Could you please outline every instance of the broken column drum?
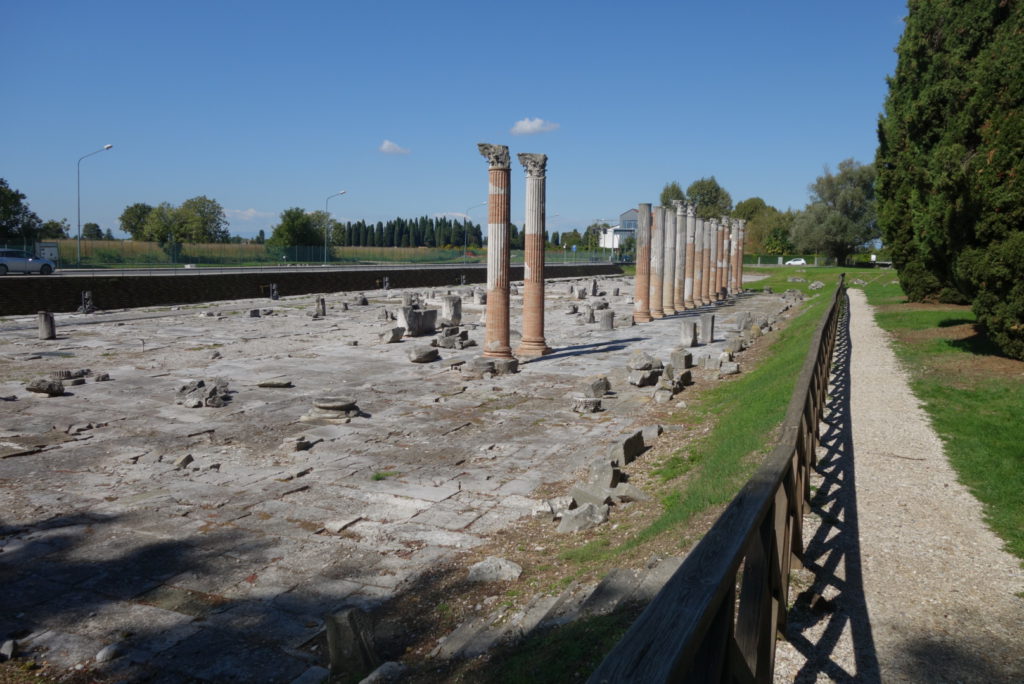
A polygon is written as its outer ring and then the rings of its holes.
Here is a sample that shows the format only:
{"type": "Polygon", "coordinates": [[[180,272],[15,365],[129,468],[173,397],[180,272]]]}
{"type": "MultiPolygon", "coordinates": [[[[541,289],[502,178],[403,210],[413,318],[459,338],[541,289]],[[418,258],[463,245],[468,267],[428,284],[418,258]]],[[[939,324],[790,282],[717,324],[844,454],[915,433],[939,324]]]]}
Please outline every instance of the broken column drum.
{"type": "Polygon", "coordinates": [[[670,207],[663,207],[663,274],[662,307],[664,315],[671,315],[676,313],[674,305],[674,296],[676,231],[675,210],[670,207]]]}
{"type": "Polygon", "coordinates": [[[457,295],[446,295],[441,298],[441,313],[442,323],[456,326],[461,324],[462,308],[462,299],[457,295]]]}
{"type": "Polygon", "coordinates": [[[652,318],[660,319],[664,317],[662,305],[663,299],[664,229],[664,211],[662,207],[654,207],[651,231],[650,287],[650,311],[652,318]]]}
{"type": "Polygon", "coordinates": [[[636,269],[634,295],[634,321],[639,322],[648,322],[652,319],[650,311],[650,275],[651,253],[651,203],[640,203],[638,209],[638,221],[636,237],[636,269]]]}
{"type": "Polygon", "coordinates": [[[673,283],[673,307],[677,312],[681,312],[685,309],[684,294],[685,266],[686,231],[686,217],[684,205],[681,200],[672,200],[675,213],[675,232],[676,236],[675,265],[673,283]]]}
{"type": "Polygon", "coordinates": [[[39,311],[37,314],[38,339],[43,340],[49,340],[56,339],[55,322],[53,314],[47,311],[39,311]]]}
{"type": "Polygon", "coordinates": [[[509,273],[510,159],[508,146],[480,143],[478,147],[481,154],[488,160],[489,171],[487,272],[487,300],[485,338],[483,356],[495,358],[511,358],[509,315],[509,273]]]}
{"type": "Polygon", "coordinates": [[[685,242],[684,287],[684,309],[692,309],[696,307],[694,300],[694,263],[696,220],[696,205],[688,202],[685,207],[686,217],[685,242]]]}
{"type": "Polygon", "coordinates": [[[547,155],[541,154],[519,153],[518,158],[526,173],[525,198],[525,252],[522,338],[515,354],[524,357],[535,357],[547,354],[552,351],[546,344],[544,332],[544,315],[545,217],[546,169],[547,155]]]}

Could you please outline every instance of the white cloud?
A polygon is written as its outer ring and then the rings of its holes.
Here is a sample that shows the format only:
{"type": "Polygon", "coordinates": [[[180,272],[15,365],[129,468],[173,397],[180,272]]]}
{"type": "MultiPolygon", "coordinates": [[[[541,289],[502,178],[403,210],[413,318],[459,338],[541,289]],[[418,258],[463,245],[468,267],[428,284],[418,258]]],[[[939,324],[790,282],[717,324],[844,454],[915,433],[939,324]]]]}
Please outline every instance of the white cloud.
{"type": "Polygon", "coordinates": [[[387,139],[385,139],[379,147],[379,151],[385,154],[397,154],[402,155],[410,153],[410,150],[402,147],[395,143],[387,139]]]}
{"type": "Polygon", "coordinates": [[[262,212],[251,208],[243,210],[239,210],[229,209],[225,210],[225,214],[230,218],[242,221],[250,221],[256,219],[270,218],[276,216],[276,214],[269,212],[262,212]]]}
{"type": "Polygon", "coordinates": [[[530,118],[528,117],[516,122],[510,131],[514,135],[526,135],[552,131],[558,129],[560,125],[557,123],[546,121],[540,118],[530,118]]]}

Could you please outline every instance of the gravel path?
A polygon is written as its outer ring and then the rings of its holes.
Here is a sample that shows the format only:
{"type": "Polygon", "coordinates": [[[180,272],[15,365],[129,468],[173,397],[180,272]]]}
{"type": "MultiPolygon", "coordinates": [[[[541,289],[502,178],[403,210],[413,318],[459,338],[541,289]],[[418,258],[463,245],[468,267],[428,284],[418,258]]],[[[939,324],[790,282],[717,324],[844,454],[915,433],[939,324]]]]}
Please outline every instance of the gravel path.
{"type": "Polygon", "coordinates": [[[823,429],[812,515],[806,517],[807,563],[817,574],[809,588],[795,600],[786,637],[778,646],[776,681],[1024,682],[1024,575],[1020,561],[1004,551],[1002,543],[982,522],[982,506],[959,482],[926,415],[911,390],[884,332],[877,326],[862,290],[850,289],[849,331],[840,331],[829,416],[823,429]],[[809,599],[816,594],[826,599],[813,604],[809,599]]]}

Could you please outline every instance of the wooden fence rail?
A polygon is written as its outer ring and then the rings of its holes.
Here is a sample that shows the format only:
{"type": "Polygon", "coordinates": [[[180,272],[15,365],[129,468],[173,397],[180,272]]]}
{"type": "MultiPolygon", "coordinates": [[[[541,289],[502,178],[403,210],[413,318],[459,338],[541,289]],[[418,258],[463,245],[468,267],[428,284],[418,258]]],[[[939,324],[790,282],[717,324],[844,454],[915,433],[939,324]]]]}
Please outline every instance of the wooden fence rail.
{"type": "Polygon", "coordinates": [[[769,682],[773,676],[776,634],[785,628],[790,566],[803,555],[802,518],[810,503],[809,475],[815,461],[819,422],[823,414],[839,317],[845,301],[845,277],[843,273],[828,310],[817,328],[789,405],[777,446],[626,634],[591,675],[590,684],[629,682],[769,682]]]}

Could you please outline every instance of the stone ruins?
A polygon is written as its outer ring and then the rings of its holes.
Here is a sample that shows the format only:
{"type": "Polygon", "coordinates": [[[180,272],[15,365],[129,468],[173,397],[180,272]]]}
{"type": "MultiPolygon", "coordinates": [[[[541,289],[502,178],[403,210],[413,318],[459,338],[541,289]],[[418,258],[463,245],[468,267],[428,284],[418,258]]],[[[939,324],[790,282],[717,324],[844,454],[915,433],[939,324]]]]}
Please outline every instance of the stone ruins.
{"type": "MultiPolygon", "coordinates": [[[[743,370],[742,352],[787,317],[796,297],[743,292],[743,223],[702,217],[693,204],[639,208],[637,276],[545,279],[543,248],[546,155],[519,154],[526,176],[526,265],[523,282],[510,283],[508,240],[510,155],[507,146],[480,144],[489,168],[487,293],[460,283],[420,291],[389,289],[299,297],[260,298],[198,306],[47,315],[0,320],[0,466],[5,604],[0,624],[12,651],[71,671],[80,666],[112,680],[181,679],[291,682],[321,681],[338,668],[378,666],[367,612],[390,600],[403,601],[436,566],[458,563],[522,517],[540,516],[553,536],[578,534],[649,498],[627,475],[663,432],[651,416],[682,401],[694,382],[717,382],[743,370]],[[553,498],[536,495],[544,485],[561,493],[553,498]]],[[[505,638],[602,610],[614,604],[593,587],[573,586],[569,595],[539,595],[500,621],[487,609],[437,643],[435,658],[472,656],[505,638]]],[[[488,558],[468,575],[475,582],[522,582],[514,559],[488,558]]],[[[678,563],[671,558],[635,577],[650,597],[678,563]]]]}

